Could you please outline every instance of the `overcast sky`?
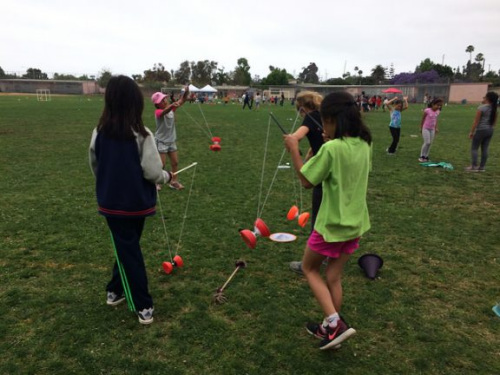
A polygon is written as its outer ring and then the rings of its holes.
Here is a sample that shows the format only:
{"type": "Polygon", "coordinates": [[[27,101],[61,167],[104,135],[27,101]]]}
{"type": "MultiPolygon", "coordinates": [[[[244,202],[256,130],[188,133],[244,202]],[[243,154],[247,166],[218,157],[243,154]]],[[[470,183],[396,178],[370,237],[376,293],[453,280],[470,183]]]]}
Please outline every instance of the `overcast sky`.
{"type": "Polygon", "coordinates": [[[416,1],[394,0],[356,0],[352,1],[320,0],[299,1],[263,0],[244,1],[238,0],[150,0],[144,1],[118,0],[0,0],[2,19],[0,23],[0,66],[4,71],[24,74],[29,67],[37,68],[48,74],[98,75],[104,68],[115,74],[141,74],[156,63],[161,63],[169,70],[177,70],[182,61],[214,60],[227,71],[234,70],[239,57],[247,57],[252,75],[267,76],[269,65],[285,69],[296,76],[311,62],[316,62],[322,79],[342,76],[344,71],[353,73],[355,65],[367,76],[376,64],[388,67],[393,64],[396,73],[413,71],[422,60],[429,58],[436,63],[443,63],[454,68],[465,65],[470,56],[464,51],[469,44],[474,46],[473,60],[477,53],[483,53],[486,61],[485,70],[500,70],[500,0],[424,0],[416,1]]]}

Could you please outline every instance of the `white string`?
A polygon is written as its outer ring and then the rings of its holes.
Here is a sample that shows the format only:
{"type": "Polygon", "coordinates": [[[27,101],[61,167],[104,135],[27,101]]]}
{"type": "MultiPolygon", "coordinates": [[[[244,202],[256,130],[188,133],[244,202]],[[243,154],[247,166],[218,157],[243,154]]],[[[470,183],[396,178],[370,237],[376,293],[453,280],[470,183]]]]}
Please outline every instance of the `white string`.
{"type": "MultiPolygon", "coordinates": [[[[271,190],[276,178],[278,171],[278,167],[276,169],[271,182],[268,189],[266,196],[259,212],[259,208],[260,206],[262,189],[263,181],[264,168],[267,152],[267,148],[269,136],[269,131],[271,119],[269,116],[268,128],[266,140],[265,151],[262,170],[261,183],[259,194],[259,202],[257,212],[257,218],[261,217],[262,213],[263,213],[264,207],[267,202],[267,200],[270,195],[271,190]]],[[[293,133],[299,117],[298,113],[292,126],[291,133],[293,133]]],[[[286,151],[284,148],[277,166],[280,166],[286,151]]]]}
{"type": "MultiPolygon", "coordinates": [[[[299,192],[299,200],[300,204],[298,205],[299,207],[299,212],[302,212],[303,210],[303,188],[300,182],[300,179],[297,174],[295,174],[296,178],[294,179],[297,183],[299,192]]],[[[300,111],[298,111],[296,117],[293,128],[295,128],[298,118],[299,120],[300,115],[300,111]]],[[[295,198],[295,199],[297,203],[297,198],[296,191],[294,188],[295,198]]],[[[310,117],[317,125],[317,122],[310,116],[310,117]]],[[[294,186],[295,188],[295,183],[294,186]]]]}
{"type": "MultiPolygon", "coordinates": [[[[294,195],[295,203],[298,207],[299,203],[297,198],[298,196],[297,190],[297,186],[298,184],[298,189],[300,189],[300,184],[298,179],[293,177],[292,178],[292,184],[294,192],[294,195]]],[[[292,171],[295,175],[295,171],[292,170],[292,171]]],[[[292,165],[292,169],[294,168],[292,165]]]]}
{"type": "MultiPolygon", "coordinates": [[[[181,228],[175,254],[176,256],[180,247],[183,231],[185,226],[185,222],[187,217],[187,213],[190,201],[192,190],[193,188],[196,169],[197,164],[194,164],[194,168],[193,172],[189,191],[185,209],[182,223],[181,224],[181,228]]],[[[159,191],[157,191],[157,198],[159,203],[161,214],[162,222],[164,230],[166,241],[167,249],[169,253],[171,261],[173,262],[173,258],[171,250],[170,242],[166,226],[163,210],[162,204],[160,196],[159,191]]]]}
{"type": "Polygon", "coordinates": [[[300,183],[300,180],[297,175],[297,180],[299,187],[299,199],[300,203],[299,210],[301,213],[303,210],[303,189],[300,183]]]}
{"type": "Polygon", "coordinates": [[[200,103],[198,103],[198,106],[204,120],[209,133],[210,133],[211,137],[213,137],[213,135],[211,131],[207,121],[206,119],[200,103]]]}
{"type": "Polygon", "coordinates": [[[259,192],[258,202],[257,209],[257,218],[259,218],[262,211],[259,213],[260,204],[261,200],[263,184],[264,175],[265,165],[267,154],[268,143],[270,131],[271,118],[269,117],[268,121],[268,125],[265,144],[263,162],[262,164],[261,177],[259,192]]]}
{"type": "Polygon", "coordinates": [[[198,126],[199,126],[201,130],[205,133],[206,136],[210,139],[212,138],[211,133],[207,132],[205,128],[199,123],[195,120],[187,110],[183,109],[182,109],[184,113],[186,113],[191,120],[198,126]]]}
{"type": "Polygon", "coordinates": [[[157,197],[160,207],[161,216],[164,230],[166,241],[167,249],[169,253],[171,261],[173,262],[173,259],[172,254],[170,248],[170,243],[169,238],[166,227],[164,215],[162,205],[160,195],[158,190],[157,192],[157,197]]]}
{"type": "MultiPolygon", "coordinates": [[[[268,189],[266,196],[261,208],[260,213],[258,212],[257,218],[258,216],[259,218],[264,209],[264,207],[270,194],[270,192],[274,183],[275,182],[278,171],[278,168],[276,168],[276,169],[271,182],[268,189]]],[[[285,154],[286,150],[285,148],[283,151],[279,162],[278,165],[280,165],[283,158],[285,154]]]]}
{"type": "Polygon", "coordinates": [[[182,223],[181,224],[181,228],[175,254],[177,255],[178,252],[180,248],[182,235],[184,230],[185,223],[187,216],[188,209],[192,192],[193,188],[196,170],[197,164],[195,164],[195,168],[193,170],[190,187],[187,200],[185,209],[182,223]]]}

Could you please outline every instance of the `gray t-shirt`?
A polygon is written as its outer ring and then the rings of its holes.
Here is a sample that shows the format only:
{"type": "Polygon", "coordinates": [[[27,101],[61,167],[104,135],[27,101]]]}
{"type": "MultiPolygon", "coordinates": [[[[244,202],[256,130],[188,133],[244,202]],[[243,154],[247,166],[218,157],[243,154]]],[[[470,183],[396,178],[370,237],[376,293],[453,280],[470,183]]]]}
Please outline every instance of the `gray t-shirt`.
{"type": "Polygon", "coordinates": [[[162,110],[157,109],[155,112],[156,127],[155,138],[159,141],[163,143],[172,143],[176,142],[176,138],[175,119],[174,112],[173,110],[162,116],[156,117],[162,110]]]}
{"type": "Polygon", "coordinates": [[[483,130],[492,128],[491,127],[490,119],[491,109],[491,105],[489,104],[485,104],[478,107],[478,111],[482,112],[481,113],[481,116],[478,124],[476,129],[479,130],[483,130]]]}

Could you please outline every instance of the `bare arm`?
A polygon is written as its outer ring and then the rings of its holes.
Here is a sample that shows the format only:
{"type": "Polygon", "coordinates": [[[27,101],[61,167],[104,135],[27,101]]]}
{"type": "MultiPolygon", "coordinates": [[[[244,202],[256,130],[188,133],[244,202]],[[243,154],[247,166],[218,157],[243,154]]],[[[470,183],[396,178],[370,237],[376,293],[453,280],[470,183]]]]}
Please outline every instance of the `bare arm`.
{"type": "Polygon", "coordinates": [[[311,188],[315,186],[309,182],[306,178],[300,171],[303,165],[303,162],[300,155],[299,150],[299,141],[292,135],[285,135],[283,136],[286,149],[288,150],[291,156],[292,162],[301,183],[305,188],[311,188]]]}
{"type": "Polygon", "coordinates": [[[397,97],[395,97],[391,99],[386,102],[386,105],[391,112],[393,109],[392,103],[396,100],[397,100],[397,97]]]}
{"type": "Polygon", "coordinates": [[[176,107],[178,107],[178,106],[177,102],[175,102],[169,105],[165,108],[163,109],[161,115],[159,116],[163,116],[171,111],[176,107]]]}
{"type": "Polygon", "coordinates": [[[184,90],[184,92],[180,99],[175,103],[178,103],[178,106],[180,106],[185,103],[185,102],[188,98],[189,92],[189,86],[186,86],[184,90]]]}
{"type": "Polygon", "coordinates": [[[309,131],[309,129],[307,126],[301,125],[292,135],[299,141],[307,135],[309,131]]]}
{"type": "Polygon", "coordinates": [[[424,122],[425,122],[425,119],[427,115],[425,111],[424,111],[421,122],[420,127],[421,131],[422,130],[424,122]]]}
{"type": "Polygon", "coordinates": [[[469,136],[469,138],[473,138],[474,133],[477,126],[481,117],[481,111],[478,110],[476,113],[473,124],[470,131],[469,136]]]}
{"type": "Polygon", "coordinates": [[[407,108],[408,110],[408,97],[404,97],[403,100],[403,106],[401,110],[402,111],[406,110],[407,108]]]}

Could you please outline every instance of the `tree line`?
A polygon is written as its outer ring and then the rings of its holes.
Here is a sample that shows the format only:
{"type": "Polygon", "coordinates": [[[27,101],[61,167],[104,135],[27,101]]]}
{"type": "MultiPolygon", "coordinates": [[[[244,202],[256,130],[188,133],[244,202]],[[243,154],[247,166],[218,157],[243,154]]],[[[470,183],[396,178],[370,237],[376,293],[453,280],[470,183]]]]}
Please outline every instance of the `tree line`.
{"type": "MultiPolygon", "coordinates": [[[[341,77],[326,79],[321,79],[318,66],[313,62],[302,68],[301,72],[295,77],[285,69],[270,65],[268,75],[262,78],[257,75],[251,76],[249,61],[243,57],[239,58],[233,70],[227,71],[215,61],[205,60],[195,62],[186,60],[182,62],[178,68],[169,70],[161,63],[155,63],[152,68],[146,70],[141,74],[133,74],[131,78],[146,87],[157,89],[166,85],[183,85],[189,82],[197,86],[211,85],[220,86],[225,84],[246,86],[255,85],[267,86],[272,85],[287,85],[291,82],[336,85],[369,85],[392,84],[437,83],[488,81],[495,86],[500,86],[500,70],[497,72],[489,70],[485,72],[485,57],[483,53],[478,53],[473,60],[472,55],[475,49],[473,45],[468,45],[464,51],[469,54],[469,60],[461,67],[453,68],[449,66],[433,62],[430,58],[426,58],[418,64],[413,72],[395,74],[393,64],[389,67],[385,67],[379,64],[372,68],[369,74],[365,73],[355,65],[354,72],[344,72],[341,77]]],[[[103,69],[97,77],[84,75],[79,77],[71,75],[54,73],[52,80],[96,80],[101,87],[105,87],[113,73],[107,69],[103,69]]],[[[30,68],[21,76],[6,74],[0,66],[0,78],[49,79],[47,74],[36,68],[30,68]]]]}

